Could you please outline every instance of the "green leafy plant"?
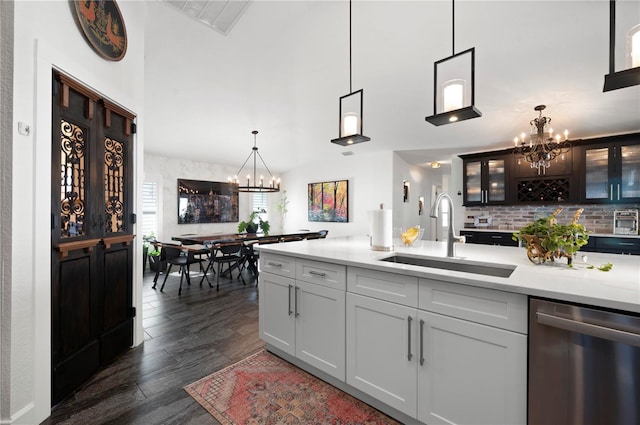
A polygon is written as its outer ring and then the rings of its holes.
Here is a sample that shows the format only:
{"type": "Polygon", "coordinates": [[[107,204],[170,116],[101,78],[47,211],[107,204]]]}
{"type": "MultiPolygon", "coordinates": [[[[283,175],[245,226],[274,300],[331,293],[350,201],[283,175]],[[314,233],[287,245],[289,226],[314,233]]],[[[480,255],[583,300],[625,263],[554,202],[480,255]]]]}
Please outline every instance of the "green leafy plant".
{"type": "Polygon", "coordinates": [[[263,220],[260,214],[266,213],[266,210],[262,209],[263,210],[256,210],[251,213],[247,221],[241,221],[238,226],[238,232],[241,233],[245,231],[248,233],[257,233],[258,229],[261,229],[264,234],[267,235],[269,234],[270,226],[268,220],[263,220]]]}
{"type": "Polygon", "coordinates": [[[557,258],[566,257],[570,266],[572,265],[572,260],[575,253],[588,242],[588,233],[584,226],[577,222],[584,209],[579,209],[575,214],[571,223],[567,224],[558,224],[556,217],[563,208],[558,208],[555,212],[546,217],[540,218],[522,228],[513,234],[513,239],[525,243],[527,248],[527,254],[530,260],[535,263],[543,263],[547,261],[552,261],[557,258]]]}
{"type": "Polygon", "coordinates": [[[146,255],[153,256],[159,256],[160,254],[160,248],[155,245],[156,239],[153,231],[147,236],[143,236],[143,246],[146,250],[146,255]]]}

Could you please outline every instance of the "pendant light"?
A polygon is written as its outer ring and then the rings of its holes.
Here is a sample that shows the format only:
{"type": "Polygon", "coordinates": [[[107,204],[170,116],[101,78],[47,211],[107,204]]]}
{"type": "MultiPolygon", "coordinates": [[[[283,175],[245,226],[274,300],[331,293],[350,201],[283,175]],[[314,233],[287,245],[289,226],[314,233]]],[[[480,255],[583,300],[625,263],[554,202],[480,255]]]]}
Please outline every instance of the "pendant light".
{"type": "Polygon", "coordinates": [[[330,141],[339,145],[346,146],[369,141],[370,138],[362,134],[363,122],[363,89],[354,92],[352,88],[352,26],[351,22],[352,10],[352,3],[351,0],[349,2],[349,90],[349,94],[339,97],[339,137],[330,141]]]}
{"type": "Polygon", "coordinates": [[[434,63],[434,80],[433,103],[434,115],[424,118],[430,123],[437,126],[465,120],[482,116],[481,112],[475,107],[475,47],[455,54],[455,7],[454,0],[452,0],[452,55],[434,63]]]}
{"type": "Polygon", "coordinates": [[[258,148],[256,142],[256,137],[259,131],[255,130],[251,132],[254,136],[254,145],[251,152],[233,179],[229,178],[229,183],[238,185],[238,192],[279,192],[280,188],[280,178],[276,179],[270,171],[258,151],[258,148]],[[251,174],[246,174],[246,185],[239,184],[244,180],[239,180],[246,163],[253,157],[253,185],[251,182],[251,174]],[[270,176],[270,180],[265,183],[263,174],[258,181],[257,174],[257,161],[258,157],[270,176]]]}
{"type": "Polygon", "coordinates": [[[623,1],[616,3],[616,0],[610,0],[609,61],[609,74],[605,75],[604,92],[628,87],[640,84],[640,2],[634,1],[623,1]]]}

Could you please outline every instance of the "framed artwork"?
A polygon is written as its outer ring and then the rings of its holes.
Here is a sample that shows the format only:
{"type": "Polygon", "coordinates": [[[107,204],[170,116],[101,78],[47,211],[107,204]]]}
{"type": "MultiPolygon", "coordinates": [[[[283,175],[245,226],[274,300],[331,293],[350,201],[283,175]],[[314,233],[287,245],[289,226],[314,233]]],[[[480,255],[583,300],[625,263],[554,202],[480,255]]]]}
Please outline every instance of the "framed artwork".
{"type": "Polygon", "coordinates": [[[124,20],[119,8],[115,0],[100,0],[96,1],[82,0],[77,0],[73,2],[79,25],[87,41],[96,53],[106,60],[117,61],[121,60],[125,55],[127,48],[127,35],[124,20]]]}
{"type": "Polygon", "coordinates": [[[308,184],[308,221],[317,222],[348,222],[348,180],[340,180],[338,181],[312,183],[308,184]]]}
{"type": "Polygon", "coordinates": [[[237,185],[224,182],[200,181],[196,180],[178,179],[178,224],[205,223],[238,222],[239,218],[238,202],[239,198],[237,185]]]}

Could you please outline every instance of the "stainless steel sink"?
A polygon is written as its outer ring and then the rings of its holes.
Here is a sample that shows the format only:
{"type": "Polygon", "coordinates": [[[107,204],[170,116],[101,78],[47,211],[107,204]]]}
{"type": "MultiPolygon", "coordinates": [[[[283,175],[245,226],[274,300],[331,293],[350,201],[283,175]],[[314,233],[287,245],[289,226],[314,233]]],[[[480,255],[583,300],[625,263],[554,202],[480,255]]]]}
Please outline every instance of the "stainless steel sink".
{"type": "Polygon", "coordinates": [[[449,259],[433,257],[402,255],[393,255],[380,260],[383,261],[404,264],[455,271],[478,274],[499,277],[509,277],[517,266],[503,264],[489,263],[456,259],[449,259]]]}

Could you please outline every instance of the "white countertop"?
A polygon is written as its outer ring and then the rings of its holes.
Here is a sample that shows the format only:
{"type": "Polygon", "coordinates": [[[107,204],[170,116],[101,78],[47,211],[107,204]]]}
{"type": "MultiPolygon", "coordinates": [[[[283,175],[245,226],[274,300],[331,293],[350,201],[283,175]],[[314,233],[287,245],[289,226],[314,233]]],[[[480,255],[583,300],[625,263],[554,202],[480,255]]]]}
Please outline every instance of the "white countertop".
{"type": "Polygon", "coordinates": [[[393,252],[372,251],[369,246],[369,239],[364,237],[343,237],[264,245],[259,247],[260,251],[294,256],[314,260],[391,272],[505,291],[640,313],[640,256],[593,253],[586,253],[588,263],[598,266],[611,262],[614,268],[607,272],[587,268],[581,258],[582,254],[578,253],[573,268],[566,267],[566,259],[560,260],[560,264],[549,264],[535,265],[528,260],[524,248],[468,244],[456,244],[456,256],[468,260],[490,263],[508,264],[517,266],[509,278],[504,278],[440,269],[378,261],[395,253],[445,257],[446,242],[419,241],[412,247],[402,247],[399,240],[394,240],[395,248],[393,252]]]}

